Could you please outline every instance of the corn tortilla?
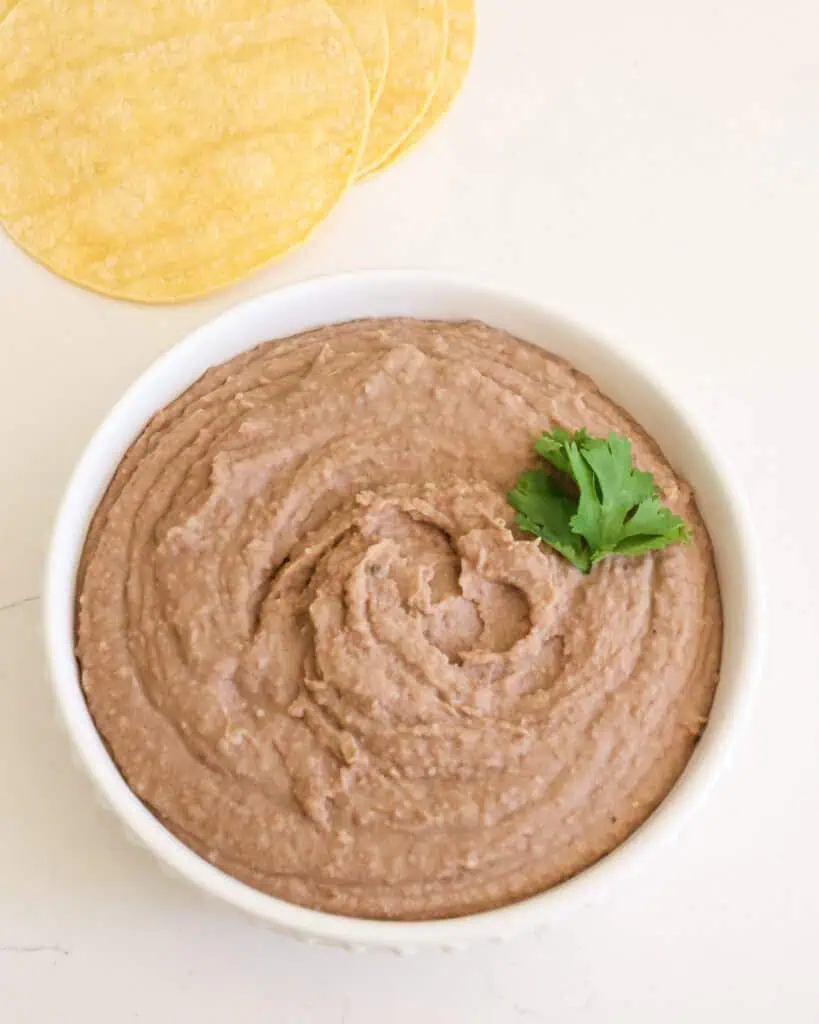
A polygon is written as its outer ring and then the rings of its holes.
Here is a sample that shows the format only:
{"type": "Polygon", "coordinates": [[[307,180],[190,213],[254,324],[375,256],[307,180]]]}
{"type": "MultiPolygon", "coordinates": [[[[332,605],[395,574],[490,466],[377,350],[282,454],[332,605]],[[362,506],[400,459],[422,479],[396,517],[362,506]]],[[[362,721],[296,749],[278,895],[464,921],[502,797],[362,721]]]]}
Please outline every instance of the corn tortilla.
{"type": "Polygon", "coordinates": [[[367,142],[359,171],[360,178],[366,176],[390,157],[424,114],[431,103],[442,74],[446,52],[447,28],[447,0],[385,0],[390,42],[388,70],[380,99],[372,114],[367,142]]]}
{"type": "Polygon", "coordinates": [[[0,26],[0,222],[25,250],[61,276],[101,293],[146,302],[176,301],[208,293],[233,282],[304,240],[340,198],[359,165],[369,114],[367,82],[361,60],[346,30],[324,0],[73,0],[19,0],[0,26]]]}
{"type": "Polygon", "coordinates": [[[350,34],[361,56],[369,87],[371,109],[375,107],[381,94],[388,68],[389,48],[389,38],[386,12],[383,0],[330,0],[330,4],[350,34]]]}
{"type": "Polygon", "coordinates": [[[381,169],[391,164],[416,145],[449,110],[464,82],[473,56],[475,32],[475,0],[448,0],[448,33],[446,57],[440,82],[429,106],[420,120],[390,157],[376,169],[381,169]]]}

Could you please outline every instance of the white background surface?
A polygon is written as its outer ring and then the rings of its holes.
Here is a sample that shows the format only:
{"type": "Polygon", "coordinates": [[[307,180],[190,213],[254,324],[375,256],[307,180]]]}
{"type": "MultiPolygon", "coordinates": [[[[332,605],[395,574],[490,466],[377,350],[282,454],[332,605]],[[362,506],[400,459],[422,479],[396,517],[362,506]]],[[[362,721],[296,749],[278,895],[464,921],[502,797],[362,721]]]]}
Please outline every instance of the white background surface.
{"type": "Polygon", "coordinates": [[[0,237],[0,999],[1,1024],[240,1022],[244,1024],[437,1024],[499,1022],[818,1022],[819,1014],[819,487],[815,456],[819,399],[819,6],[815,0],[688,1],[646,0],[479,0],[479,45],[468,86],[447,122],[408,159],[354,191],[307,247],[235,289],[180,308],[140,308],[93,296],[51,277],[0,237]],[[186,332],[235,302],[286,282],[332,270],[410,265],[444,269],[515,288],[624,343],[720,437],[753,503],[768,586],[769,651],[754,715],[730,770],[679,843],[616,892],[538,937],[458,955],[426,954],[407,960],[306,947],[270,934],[160,874],[148,855],[128,845],[115,822],[97,806],[56,725],[40,647],[38,598],[42,560],[54,505],[82,445],[105,411],[140,370],[186,332]]]}

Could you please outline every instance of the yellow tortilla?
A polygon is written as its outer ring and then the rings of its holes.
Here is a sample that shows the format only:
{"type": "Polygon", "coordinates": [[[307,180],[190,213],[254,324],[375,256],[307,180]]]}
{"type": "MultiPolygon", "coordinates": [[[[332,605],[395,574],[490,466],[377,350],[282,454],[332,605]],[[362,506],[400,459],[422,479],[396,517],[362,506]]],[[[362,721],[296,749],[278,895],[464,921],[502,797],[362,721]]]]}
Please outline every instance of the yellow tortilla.
{"type": "Polygon", "coordinates": [[[447,0],[385,0],[390,40],[389,65],[381,96],[371,117],[368,139],[359,171],[360,178],[367,175],[389,158],[425,113],[433,98],[443,70],[447,36],[447,0]]]}
{"type": "Polygon", "coordinates": [[[389,38],[386,12],[383,0],[329,0],[330,4],[350,34],[361,56],[369,86],[371,108],[375,107],[380,97],[387,72],[389,53],[389,38]]]}
{"type": "Polygon", "coordinates": [[[446,57],[440,82],[429,106],[420,120],[390,157],[376,169],[381,169],[389,165],[416,145],[443,116],[448,111],[464,82],[472,59],[475,34],[475,0],[448,0],[448,36],[446,57]]]}
{"type": "Polygon", "coordinates": [[[102,293],[144,302],[178,301],[207,293],[233,282],[303,241],[339,200],[359,165],[369,111],[367,83],[361,60],[350,37],[324,0],[19,0],[0,25],[0,221],[23,248],[57,274],[102,293]]]}

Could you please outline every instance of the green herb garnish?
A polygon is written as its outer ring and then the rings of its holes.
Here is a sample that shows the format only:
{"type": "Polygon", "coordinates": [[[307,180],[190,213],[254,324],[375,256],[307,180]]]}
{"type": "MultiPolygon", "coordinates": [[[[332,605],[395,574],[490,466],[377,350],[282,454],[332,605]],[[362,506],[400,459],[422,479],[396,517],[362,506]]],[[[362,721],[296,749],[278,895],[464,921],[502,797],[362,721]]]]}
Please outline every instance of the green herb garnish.
{"type": "Polygon", "coordinates": [[[637,555],[691,539],[690,531],[683,519],[663,506],[652,474],[640,471],[633,466],[631,442],[613,432],[606,439],[592,437],[583,429],[572,434],[559,428],[542,435],[534,447],[556,472],[539,469],[525,471],[507,497],[518,513],[516,520],[520,528],[539,537],[585,573],[608,555],[637,555]]]}

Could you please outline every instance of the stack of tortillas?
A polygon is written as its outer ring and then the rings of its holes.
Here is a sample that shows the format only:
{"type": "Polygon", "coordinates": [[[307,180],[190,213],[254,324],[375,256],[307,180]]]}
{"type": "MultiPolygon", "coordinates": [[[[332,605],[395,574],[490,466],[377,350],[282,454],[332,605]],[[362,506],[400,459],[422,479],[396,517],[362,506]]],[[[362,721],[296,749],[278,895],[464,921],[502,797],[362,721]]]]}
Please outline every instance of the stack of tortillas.
{"type": "Polygon", "coordinates": [[[240,279],[305,240],[332,209],[351,182],[379,170],[413,145],[449,107],[465,76],[472,53],[475,0],[0,0],[0,221],[19,245],[51,270],[76,283],[105,294],[145,302],[173,302],[206,294],[240,279]]]}

